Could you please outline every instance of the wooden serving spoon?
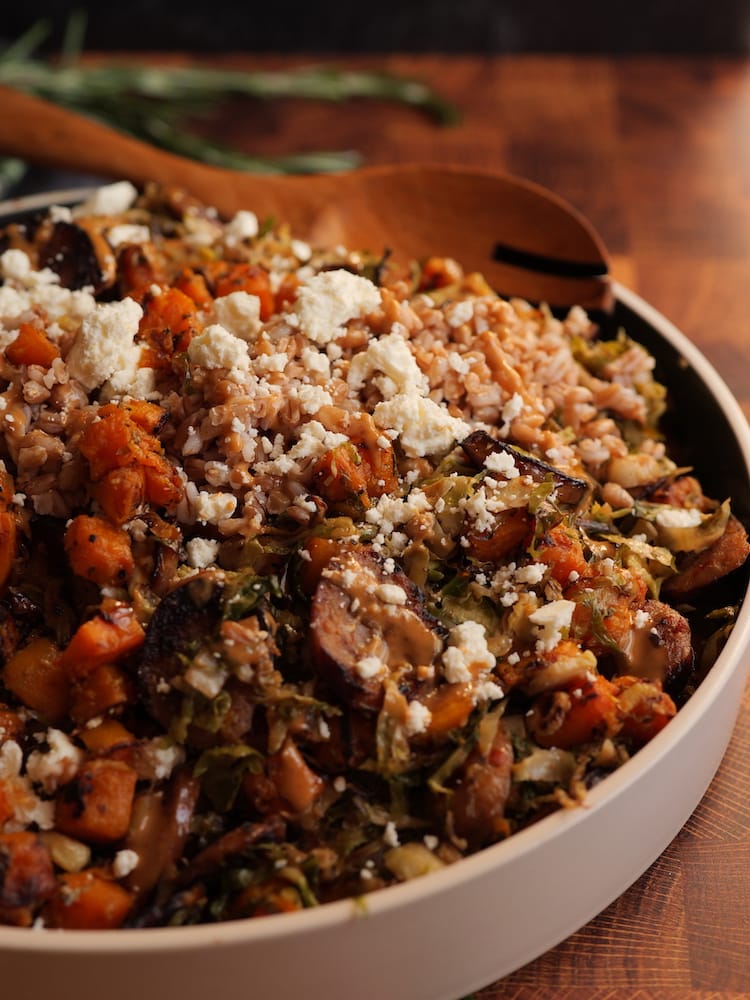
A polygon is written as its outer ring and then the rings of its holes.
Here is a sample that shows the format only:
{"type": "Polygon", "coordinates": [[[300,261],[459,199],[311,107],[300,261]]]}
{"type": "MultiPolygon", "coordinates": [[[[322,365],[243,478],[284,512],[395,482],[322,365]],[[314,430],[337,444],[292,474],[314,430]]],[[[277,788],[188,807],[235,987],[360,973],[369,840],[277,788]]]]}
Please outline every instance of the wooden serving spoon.
{"type": "Polygon", "coordinates": [[[307,176],[258,175],[213,167],[159,150],[94,121],[18,91],[0,87],[0,152],[32,162],[101,176],[130,180],[139,185],[151,181],[183,187],[228,217],[240,209],[251,209],[260,217],[287,221],[295,234],[315,244],[338,244],[379,253],[391,247],[399,259],[452,256],[470,271],[480,271],[500,294],[517,296],[563,309],[577,303],[589,309],[608,309],[611,304],[606,249],[589,223],[565,201],[534,183],[497,172],[430,165],[375,166],[344,173],[307,176]]]}

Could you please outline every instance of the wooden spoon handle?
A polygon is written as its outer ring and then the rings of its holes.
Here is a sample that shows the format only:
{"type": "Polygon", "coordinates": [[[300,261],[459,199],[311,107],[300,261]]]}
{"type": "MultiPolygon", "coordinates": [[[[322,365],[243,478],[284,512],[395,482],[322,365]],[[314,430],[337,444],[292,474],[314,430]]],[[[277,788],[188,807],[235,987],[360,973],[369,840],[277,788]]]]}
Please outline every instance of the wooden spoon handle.
{"type": "Polygon", "coordinates": [[[200,194],[196,189],[210,183],[215,187],[218,179],[226,172],[163,151],[89,118],[44,100],[7,87],[0,87],[0,152],[34,163],[104,177],[129,179],[138,184],[154,181],[165,184],[181,184],[200,194]]]}
{"type": "Polygon", "coordinates": [[[185,188],[227,216],[247,207],[263,218],[271,217],[288,222],[295,232],[315,243],[341,243],[379,253],[392,246],[402,255],[418,259],[433,255],[454,256],[468,270],[481,272],[501,294],[517,296],[563,308],[578,303],[588,308],[610,307],[607,253],[592,226],[566,202],[536,184],[499,173],[429,165],[378,166],[336,175],[294,176],[257,175],[213,167],[159,150],[87,118],[12,89],[0,88],[0,151],[31,162],[67,168],[99,176],[129,179],[138,184],[153,181],[185,188]]]}

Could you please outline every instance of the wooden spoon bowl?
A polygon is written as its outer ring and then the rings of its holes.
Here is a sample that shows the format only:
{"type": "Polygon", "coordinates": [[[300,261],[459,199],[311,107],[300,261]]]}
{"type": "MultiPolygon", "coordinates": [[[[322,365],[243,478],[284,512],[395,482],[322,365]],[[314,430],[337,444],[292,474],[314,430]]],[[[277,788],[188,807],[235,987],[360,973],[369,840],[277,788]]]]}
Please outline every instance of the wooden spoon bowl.
{"type": "Polygon", "coordinates": [[[166,153],[87,118],[12,89],[0,88],[0,152],[31,162],[144,184],[147,180],[183,187],[228,217],[243,208],[253,210],[261,219],[269,217],[288,222],[295,234],[315,244],[339,244],[380,253],[391,247],[399,259],[452,256],[469,271],[480,271],[499,293],[564,308],[577,303],[589,309],[608,309],[611,303],[606,250],[592,226],[565,201],[534,183],[497,172],[418,164],[372,167],[344,173],[307,176],[258,175],[217,168],[166,153]]]}

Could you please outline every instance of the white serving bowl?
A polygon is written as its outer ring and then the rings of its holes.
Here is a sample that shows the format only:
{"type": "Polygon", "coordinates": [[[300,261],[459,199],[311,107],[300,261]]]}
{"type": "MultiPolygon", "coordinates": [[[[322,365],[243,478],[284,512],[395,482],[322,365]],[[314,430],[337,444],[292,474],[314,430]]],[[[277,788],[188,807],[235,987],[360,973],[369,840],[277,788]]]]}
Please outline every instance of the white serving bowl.
{"type": "MultiPolygon", "coordinates": [[[[347,900],[296,913],[194,927],[93,931],[47,931],[0,927],[0,985],[7,1000],[40,1000],[44,997],[81,1000],[204,1000],[214,994],[225,1000],[298,1000],[305,997],[350,1000],[454,1000],[513,971],[563,940],[616,899],[659,856],[698,804],[721,761],[734,726],[746,678],[750,640],[750,602],[745,602],[729,641],[699,689],[667,727],[625,765],[591,791],[585,807],[557,812],[509,839],[432,875],[372,893],[360,901],[347,900]]],[[[681,433],[703,439],[691,442],[698,472],[710,495],[731,495],[735,511],[747,521],[750,515],[750,430],[736,401],[708,361],[672,324],[633,293],[616,284],[616,323],[647,345],[657,359],[657,376],[667,381],[681,417],[681,433]],[[722,469],[709,466],[717,438],[722,444],[722,469]]]]}

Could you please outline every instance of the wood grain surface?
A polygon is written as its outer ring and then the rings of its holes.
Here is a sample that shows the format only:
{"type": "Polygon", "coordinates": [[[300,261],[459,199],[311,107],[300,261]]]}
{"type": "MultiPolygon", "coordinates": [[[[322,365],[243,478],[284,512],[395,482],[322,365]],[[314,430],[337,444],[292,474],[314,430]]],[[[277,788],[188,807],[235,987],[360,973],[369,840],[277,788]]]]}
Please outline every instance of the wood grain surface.
{"type": "MultiPolygon", "coordinates": [[[[326,148],[355,148],[371,163],[426,161],[504,168],[549,186],[589,217],[610,248],[614,274],[674,321],[706,353],[750,415],[750,63],[741,60],[628,58],[390,56],[335,60],[340,65],[383,68],[429,81],[462,109],[462,123],[441,129],[411,109],[376,103],[335,106],[303,102],[233,102],[214,115],[206,130],[251,152],[278,153],[326,148]]],[[[605,912],[557,948],[476,996],[477,1000],[723,1000],[750,995],[750,699],[746,694],[728,753],[709,791],[691,819],[652,868],[605,912]]],[[[310,58],[224,57],[223,65],[290,66],[310,58]]]]}

